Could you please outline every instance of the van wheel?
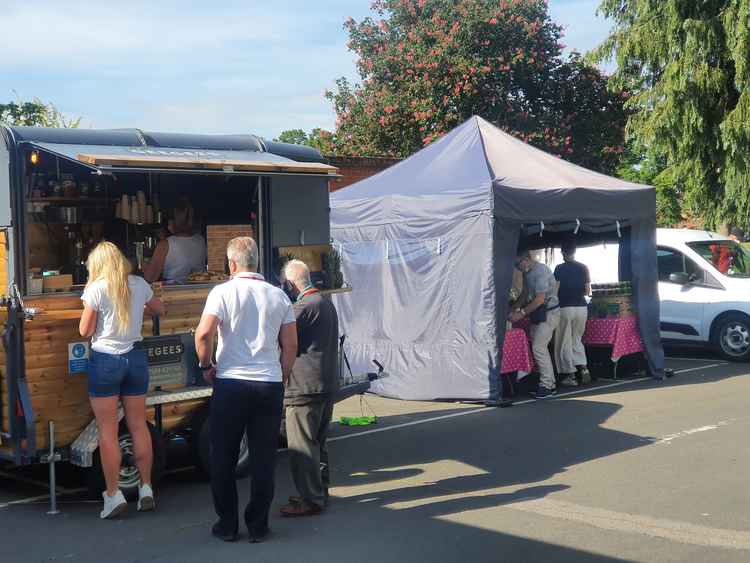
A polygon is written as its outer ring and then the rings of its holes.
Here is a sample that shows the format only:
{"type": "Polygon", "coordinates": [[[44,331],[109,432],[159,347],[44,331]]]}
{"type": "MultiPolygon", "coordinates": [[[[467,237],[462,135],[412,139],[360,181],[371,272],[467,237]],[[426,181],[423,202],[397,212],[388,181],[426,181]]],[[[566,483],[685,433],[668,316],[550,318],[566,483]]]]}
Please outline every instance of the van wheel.
{"type": "Polygon", "coordinates": [[[724,358],[731,361],[750,361],[750,318],[744,315],[737,313],[732,313],[727,315],[719,320],[715,327],[713,338],[715,347],[724,358]]]}
{"type": "MultiPolygon", "coordinates": [[[[123,418],[119,426],[118,438],[122,457],[119,475],[119,488],[127,499],[133,500],[138,498],[138,489],[140,481],[140,475],[135,463],[133,440],[123,418]]],[[[152,424],[146,423],[151,437],[153,454],[152,483],[157,484],[163,474],[166,462],[166,452],[162,438],[152,424]]],[[[99,495],[107,488],[102,469],[100,453],[98,449],[94,453],[92,466],[86,469],[86,483],[92,494],[99,495]]]]}
{"type": "MultiPolygon", "coordinates": [[[[193,455],[194,461],[198,469],[206,478],[210,478],[210,419],[207,413],[199,416],[193,423],[193,455]]],[[[251,458],[248,443],[247,435],[245,433],[241,443],[238,461],[235,472],[236,478],[244,478],[248,476],[250,472],[250,460],[251,458]]]]}

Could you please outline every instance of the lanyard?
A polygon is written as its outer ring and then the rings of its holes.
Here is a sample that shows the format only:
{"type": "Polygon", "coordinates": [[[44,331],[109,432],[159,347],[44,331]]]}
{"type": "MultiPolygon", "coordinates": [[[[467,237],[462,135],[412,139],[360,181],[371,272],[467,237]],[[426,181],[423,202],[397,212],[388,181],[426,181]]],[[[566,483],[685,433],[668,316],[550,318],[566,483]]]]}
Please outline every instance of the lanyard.
{"type": "Polygon", "coordinates": [[[296,302],[298,302],[307,296],[318,292],[320,291],[316,288],[311,286],[309,286],[303,290],[298,296],[296,300],[296,302]]]}
{"type": "Polygon", "coordinates": [[[258,281],[265,281],[265,278],[260,274],[252,272],[241,272],[234,275],[234,278],[258,281]]]}

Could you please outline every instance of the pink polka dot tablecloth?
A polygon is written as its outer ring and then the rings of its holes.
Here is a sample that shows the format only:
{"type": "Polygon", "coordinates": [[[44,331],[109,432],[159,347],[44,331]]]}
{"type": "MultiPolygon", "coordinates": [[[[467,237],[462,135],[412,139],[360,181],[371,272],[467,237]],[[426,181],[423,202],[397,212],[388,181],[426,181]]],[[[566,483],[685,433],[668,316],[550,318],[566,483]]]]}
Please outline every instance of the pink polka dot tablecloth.
{"type": "Polygon", "coordinates": [[[534,366],[526,331],[520,328],[514,328],[505,332],[501,366],[501,373],[506,373],[519,372],[519,375],[525,375],[532,372],[534,366]]]}
{"type": "Polygon", "coordinates": [[[636,315],[621,318],[589,319],[583,339],[584,344],[590,346],[612,346],[612,361],[616,362],[621,358],[628,355],[645,351],[639,332],[636,315]]]}

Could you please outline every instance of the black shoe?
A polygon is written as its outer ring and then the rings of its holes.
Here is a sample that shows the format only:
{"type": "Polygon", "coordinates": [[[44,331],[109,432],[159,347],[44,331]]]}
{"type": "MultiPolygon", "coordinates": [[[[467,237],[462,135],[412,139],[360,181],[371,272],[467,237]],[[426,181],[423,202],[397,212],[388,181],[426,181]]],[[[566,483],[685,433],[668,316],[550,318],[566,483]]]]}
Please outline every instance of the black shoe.
{"type": "Polygon", "coordinates": [[[260,543],[264,542],[268,538],[270,534],[270,528],[266,528],[261,531],[248,531],[248,539],[249,543],[260,543]]]}
{"type": "Polygon", "coordinates": [[[230,532],[226,531],[221,525],[219,521],[212,526],[212,535],[226,542],[234,542],[238,540],[238,531],[230,532]]]}

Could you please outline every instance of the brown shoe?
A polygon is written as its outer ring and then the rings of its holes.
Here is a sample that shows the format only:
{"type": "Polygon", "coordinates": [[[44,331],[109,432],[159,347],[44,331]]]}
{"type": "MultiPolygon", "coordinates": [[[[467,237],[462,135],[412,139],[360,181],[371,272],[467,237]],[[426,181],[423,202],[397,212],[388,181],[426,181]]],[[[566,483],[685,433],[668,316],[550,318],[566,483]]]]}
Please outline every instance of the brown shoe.
{"type": "Polygon", "coordinates": [[[319,514],[322,512],[322,508],[317,504],[310,502],[301,502],[297,503],[291,503],[281,508],[281,515],[285,517],[293,517],[310,516],[319,514]]]}

